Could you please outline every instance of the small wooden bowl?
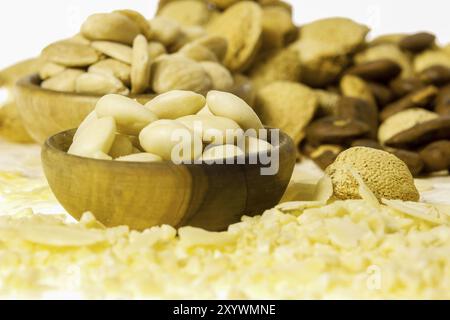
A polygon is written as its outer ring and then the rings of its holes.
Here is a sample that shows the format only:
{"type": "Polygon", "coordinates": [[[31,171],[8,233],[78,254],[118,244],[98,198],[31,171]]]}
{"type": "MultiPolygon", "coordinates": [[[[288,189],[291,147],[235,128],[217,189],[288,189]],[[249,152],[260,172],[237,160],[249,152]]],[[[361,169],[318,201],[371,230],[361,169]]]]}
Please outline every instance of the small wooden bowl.
{"type": "MultiPolygon", "coordinates": [[[[33,139],[40,144],[44,143],[46,139],[59,132],[69,130],[78,126],[89,113],[94,109],[97,102],[102,96],[94,95],[60,92],[45,89],[40,86],[41,81],[38,74],[25,77],[17,82],[15,90],[15,96],[19,112],[25,127],[33,139]]],[[[145,103],[152,99],[155,95],[150,94],[146,95],[131,96],[140,102],[145,103]]]]}
{"type": "Polygon", "coordinates": [[[254,165],[248,164],[248,159],[242,164],[223,165],[217,164],[210,165],[204,164],[176,165],[171,162],[151,163],[135,163],[97,160],[70,155],[66,153],[72,141],[75,130],[70,130],[56,135],[48,139],[42,148],[42,160],[44,171],[50,186],[56,197],[62,205],[74,218],[79,219],[84,212],[91,211],[100,222],[109,227],[127,225],[132,229],[143,230],[153,226],[167,224],[176,227],[188,225],[215,231],[225,230],[229,225],[240,221],[243,215],[253,216],[275,206],[283,196],[292,175],[296,159],[295,147],[291,139],[285,134],[280,132],[280,144],[274,148],[279,152],[279,171],[274,175],[261,175],[260,169],[266,166],[260,164],[254,165]]]}

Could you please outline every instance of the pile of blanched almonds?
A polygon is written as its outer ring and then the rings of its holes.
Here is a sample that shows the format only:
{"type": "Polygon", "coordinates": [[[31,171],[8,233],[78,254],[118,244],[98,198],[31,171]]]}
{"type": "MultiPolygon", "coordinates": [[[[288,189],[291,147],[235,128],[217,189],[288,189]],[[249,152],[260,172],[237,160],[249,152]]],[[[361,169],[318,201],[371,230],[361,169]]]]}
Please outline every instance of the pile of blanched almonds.
{"type": "Polygon", "coordinates": [[[226,40],[220,37],[209,37],[202,27],[186,27],[182,29],[178,23],[163,17],[158,17],[148,21],[138,12],[130,10],[120,10],[115,12],[95,14],[91,16],[84,22],[78,35],[49,45],[42,52],[41,57],[44,61],[39,73],[42,88],[58,91],[100,95],[115,93],[124,95],[148,93],[152,92],[161,93],[176,89],[192,90],[201,93],[205,93],[212,89],[223,90],[231,90],[235,80],[228,70],[220,63],[227,50],[226,40]]]}
{"type": "Polygon", "coordinates": [[[249,154],[267,153],[272,149],[272,145],[264,140],[258,139],[260,132],[265,130],[257,115],[242,99],[229,93],[217,91],[210,91],[206,98],[196,92],[176,90],[158,96],[144,106],[129,98],[116,94],[107,95],[99,100],[94,111],[81,124],[74,136],[72,144],[68,151],[69,154],[97,159],[137,162],[157,162],[165,160],[177,163],[191,163],[196,160],[203,161],[240,157],[249,154]]]}

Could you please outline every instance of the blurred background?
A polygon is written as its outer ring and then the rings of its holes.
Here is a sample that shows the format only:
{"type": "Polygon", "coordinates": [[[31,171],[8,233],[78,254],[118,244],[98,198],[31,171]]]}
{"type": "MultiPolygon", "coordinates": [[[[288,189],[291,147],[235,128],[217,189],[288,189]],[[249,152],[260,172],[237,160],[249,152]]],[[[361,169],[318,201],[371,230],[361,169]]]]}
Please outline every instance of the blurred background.
{"type": "MultiPolygon", "coordinates": [[[[43,47],[53,41],[68,37],[78,32],[80,26],[87,16],[96,12],[107,12],[115,9],[128,8],[134,9],[149,17],[154,15],[158,0],[113,0],[103,1],[81,0],[14,0],[12,1],[0,1],[0,37],[2,44],[0,55],[0,69],[23,59],[38,55],[43,47]]],[[[345,16],[370,26],[372,30],[370,36],[374,36],[385,33],[400,32],[413,32],[426,30],[436,34],[438,39],[442,43],[450,42],[450,27],[448,29],[450,1],[446,0],[338,0],[286,0],[294,6],[296,24],[302,24],[320,18],[332,16],[345,16]]]]}

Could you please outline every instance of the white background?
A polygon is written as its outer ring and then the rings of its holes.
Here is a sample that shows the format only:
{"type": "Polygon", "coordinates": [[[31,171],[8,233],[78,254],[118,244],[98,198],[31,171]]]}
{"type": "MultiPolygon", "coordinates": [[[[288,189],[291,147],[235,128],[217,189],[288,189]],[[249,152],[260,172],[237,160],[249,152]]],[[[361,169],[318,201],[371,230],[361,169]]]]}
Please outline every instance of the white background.
{"type": "MultiPolygon", "coordinates": [[[[84,20],[89,14],[97,12],[105,12],[121,8],[131,8],[139,11],[148,17],[153,17],[158,0],[23,0],[1,0],[0,5],[0,40],[2,44],[0,50],[0,69],[20,60],[38,55],[41,49],[51,42],[75,34],[84,20]]],[[[420,30],[428,30],[437,34],[439,40],[443,43],[450,42],[450,13],[450,0],[289,0],[295,6],[295,21],[300,24],[324,17],[335,16],[345,16],[369,25],[372,29],[371,36],[391,32],[414,32],[420,30]]]]}

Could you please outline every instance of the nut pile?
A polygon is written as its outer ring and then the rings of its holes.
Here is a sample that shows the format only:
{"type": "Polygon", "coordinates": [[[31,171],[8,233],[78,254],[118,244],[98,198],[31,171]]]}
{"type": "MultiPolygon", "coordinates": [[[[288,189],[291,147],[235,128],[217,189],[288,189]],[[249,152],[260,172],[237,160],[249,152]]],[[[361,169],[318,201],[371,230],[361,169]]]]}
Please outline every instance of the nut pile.
{"type": "Polygon", "coordinates": [[[345,18],[328,18],[297,26],[293,22],[291,5],[279,0],[238,1],[234,0],[160,0],[156,18],[149,21],[135,11],[121,10],[110,13],[93,15],[86,20],[77,36],[55,43],[43,50],[42,57],[47,61],[40,71],[43,87],[54,90],[96,94],[101,95],[112,93],[125,94],[162,93],[174,90],[188,90],[204,95],[211,90],[230,92],[245,100],[256,112],[264,125],[279,128],[291,136],[301,152],[311,158],[323,169],[332,163],[341,152],[352,146],[364,146],[388,151],[403,160],[415,176],[447,170],[450,165],[450,47],[437,44],[434,34],[423,32],[412,34],[388,34],[368,41],[369,27],[345,18]]]}
{"type": "Polygon", "coordinates": [[[403,160],[414,175],[449,169],[450,164],[448,148],[450,135],[449,118],[450,49],[437,45],[434,35],[428,33],[384,35],[371,41],[366,39],[370,29],[366,26],[345,18],[330,18],[314,21],[297,28],[292,20],[292,8],[282,1],[160,1],[159,15],[174,19],[183,24],[190,24],[186,17],[196,16],[201,3],[209,2],[214,14],[205,25],[209,33],[223,36],[228,42],[228,50],[223,63],[231,70],[244,73],[252,80],[255,100],[252,105],[264,124],[281,128],[291,136],[302,152],[310,157],[324,169],[334,161],[339,153],[352,146],[364,146],[386,150],[403,160]],[[182,11],[191,13],[183,16],[182,11]]]}
{"type": "Polygon", "coordinates": [[[175,20],[160,16],[148,21],[139,13],[130,10],[120,10],[109,13],[95,14],[87,18],[81,27],[80,33],[71,38],[51,44],[43,50],[41,56],[46,63],[41,68],[39,74],[42,81],[41,86],[46,89],[65,92],[102,95],[109,94],[134,95],[148,93],[163,93],[174,89],[194,91],[205,95],[210,90],[219,90],[232,91],[235,83],[234,77],[222,63],[227,51],[227,40],[220,36],[208,36],[204,27],[191,25],[182,25],[175,20]]]}
{"type": "MultiPolygon", "coordinates": [[[[302,150],[324,169],[335,160],[340,152],[351,146],[365,146],[388,151],[404,161],[414,175],[450,169],[450,160],[448,148],[450,144],[450,53],[447,48],[438,46],[432,34],[423,32],[410,35],[385,35],[366,43],[363,32],[352,50],[346,52],[346,61],[340,64],[336,73],[331,76],[326,64],[320,65],[312,75],[329,74],[324,78],[305,79],[309,84],[323,87],[317,90],[319,105],[316,117],[306,130],[306,140],[302,145],[302,150]]],[[[353,23],[348,30],[341,27],[341,31],[351,32],[353,36],[347,35],[344,39],[353,38],[362,27],[353,23]]],[[[327,30],[325,22],[314,22],[318,36],[327,30]]],[[[342,39],[336,37],[331,44],[338,45],[342,39]]],[[[299,39],[300,44],[305,40],[299,39]]]]}
{"type": "Polygon", "coordinates": [[[172,161],[176,163],[191,163],[196,160],[214,163],[220,160],[252,154],[268,153],[272,148],[271,144],[258,135],[264,128],[256,113],[240,98],[232,94],[219,91],[210,91],[206,97],[191,91],[174,90],[158,96],[144,106],[130,98],[115,94],[106,95],[99,100],[94,111],[81,124],[74,136],[73,142],[68,151],[69,154],[97,159],[136,162],[149,162],[172,161]]]}

